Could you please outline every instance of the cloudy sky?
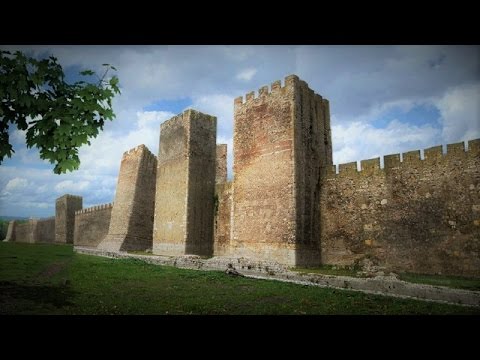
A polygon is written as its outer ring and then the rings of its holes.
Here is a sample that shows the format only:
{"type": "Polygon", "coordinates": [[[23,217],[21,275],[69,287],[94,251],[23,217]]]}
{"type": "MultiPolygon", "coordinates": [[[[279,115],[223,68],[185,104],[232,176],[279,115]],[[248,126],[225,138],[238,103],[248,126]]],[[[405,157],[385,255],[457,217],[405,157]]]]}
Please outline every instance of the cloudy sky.
{"type": "Polygon", "coordinates": [[[84,196],[84,207],[113,201],[122,152],[144,143],[153,153],[158,154],[159,128],[161,123],[189,107],[218,117],[217,143],[228,143],[229,176],[232,176],[233,99],[278,80],[295,73],[318,93],[330,101],[333,144],[333,160],[335,164],[365,159],[443,144],[480,138],[480,47],[476,46],[51,46],[19,47],[2,45],[3,49],[25,51],[34,56],[55,55],[70,77],[86,68],[100,71],[102,63],[109,63],[117,67],[122,93],[114,102],[115,120],[106,124],[103,132],[87,146],[80,149],[81,166],[77,172],[60,175],[53,174],[53,165],[39,159],[38,150],[26,148],[23,132],[10,128],[10,137],[16,153],[0,165],[0,216],[44,217],[54,215],[54,199],[66,193],[84,196]]]}

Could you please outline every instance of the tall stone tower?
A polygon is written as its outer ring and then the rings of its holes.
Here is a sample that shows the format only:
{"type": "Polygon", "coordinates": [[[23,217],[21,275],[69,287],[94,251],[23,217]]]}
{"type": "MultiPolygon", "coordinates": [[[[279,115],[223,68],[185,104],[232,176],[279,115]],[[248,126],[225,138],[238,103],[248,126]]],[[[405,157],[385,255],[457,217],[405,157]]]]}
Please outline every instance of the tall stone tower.
{"type": "Polygon", "coordinates": [[[108,234],[97,247],[101,249],[109,251],[118,251],[141,250],[151,249],[152,243],[155,191],[157,159],[149,150],[146,146],[143,144],[124,153],[122,159],[117,184],[115,200],[112,211],[108,234]]]}
{"type": "Polygon", "coordinates": [[[279,80],[272,84],[270,93],[268,86],[260,88],[258,98],[254,98],[254,92],[247,94],[245,102],[241,96],[234,101],[234,176],[233,201],[233,236],[231,248],[233,254],[264,260],[272,260],[287,264],[301,266],[311,266],[320,264],[320,183],[321,173],[326,166],[332,164],[332,154],[329,109],[328,101],[317,94],[295,75],[286,76],[284,88],[279,80]]]}
{"type": "Polygon", "coordinates": [[[179,114],[161,125],[160,141],[158,161],[153,244],[153,252],[157,254],[174,255],[194,254],[199,255],[211,255],[213,250],[213,224],[215,175],[216,169],[216,118],[193,110],[186,110],[183,114],[179,114]]]}
{"type": "Polygon", "coordinates": [[[16,219],[12,221],[10,221],[8,227],[6,237],[3,241],[8,242],[14,241],[15,239],[15,230],[17,223],[16,219]]]}
{"type": "Polygon", "coordinates": [[[83,197],[67,194],[56,199],[55,210],[55,243],[62,243],[73,244],[74,238],[75,211],[83,209],[83,197]]]}
{"type": "Polygon", "coordinates": [[[226,182],[227,180],[227,144],[219,144],[217,145],[216,146],[216,174],[215,183],[217,184],[221,184],[226,182]]]}

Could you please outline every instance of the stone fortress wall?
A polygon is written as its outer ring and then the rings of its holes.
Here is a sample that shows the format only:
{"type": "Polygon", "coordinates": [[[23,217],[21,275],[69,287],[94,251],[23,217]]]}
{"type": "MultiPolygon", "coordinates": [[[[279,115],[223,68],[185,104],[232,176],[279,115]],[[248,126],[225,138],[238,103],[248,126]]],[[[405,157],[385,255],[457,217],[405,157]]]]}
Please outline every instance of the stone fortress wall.
{"type": "Polygon", "coordinates": [[[185,112],[163,123],[161,127],[155,200],[155,216],[153,234],[153,253],[158,254],[177,255],[192,254],[210,256],[213,252],[213,231],[214,199],[216,168],[216,118],[193,110],[186,110],[185,112]]]}
{"type": "Polygon", "coordinates": [[[253,92],[246,95],[244,103],[242,97],[235,99],[234,116],[234,158],[233,215],[231,247],[233,253],[243,256],[263,260],[272,260],[291,265],[320,265],[319,242],[319,222],[320,168],[331,163],[331,145],[328,112],[328,101],[324,100],[295,75],[286,77],[284,88],[278,80],[271,85],[271,91],[267,86],[260,88],[257,98],[253,92]]]}
{"type": "Polygon", "coordinates": [[[405,152],[400,162],[400,154],[384,156],[384,168],[380,168],[380,158],[361,161],[361,171],[357,171],[357,163],[340,164],[338,175],[332,166],[323,180],[321,204],[321,251],[323,264],[353,265],[366,259],[392,270],[422,273],[435,273],[474,276],[480,276],[480,139],[468,141],[468,152],[464,148],[464,143],[449,144],[445,155],[441,145],[424,150],[424,160],[420,159],[420,150],[405,152]]]}
{"type": "Polygon", "coordinates": [[[83,198],[79,196],[67,194],[56,199],[55,212],[55,242],[60,243],[73,244],[74,236],[74,229],[75,211],[82,209],[83,205],[83,198]]]}
{"type": "Polygon", "coordinates": [[[74,245],[78,246],[97,247],[103,239],[107,236],[109,229],[111,216],[113,207],[113,203],[106,204],[98,205],[80,210],[75,212],[74,239],[74,245]]]}
{"type": "Polygon", "coordinates": [[[51,218],[35,219],[30,219],[25,223],[18,223],[18,221],[10,221],[6,239],[8,241],[15,241],[29,243],[55,243],[55,217],[49,217],[51,218]]]}
{"type": "Polygon", "coordinates": [[[216,146],[216,165],[215,182],[216,184],[221,183],[225,183],[227,180],[227,144],[219,144],[217,145],[216,146]]]}
{"type": "Polygon", "coordinates": [[[112,210],[108,233],[98,246],[101,249],[112,251],[144,250],[152,247],[151,246],[154,215],[157,160],[145,145],[140,145],[124,153],[121,162],[116,191],[115,200],[112,210]]]}
{"type": "Polygon", "coordinates": [[[361,171],[357,171],[357,163],[340,164],[338,174],[333,164],[329,103],[295,75],[285,77],[284,86],[278,81],[259,89],[257,97],[254,92],[234,100],[234,179],[226,181],[226,144],[216,145],[216,117],[188,110],[161,124],[159,153],[157,158],[143,145],[126,152],[122,159],[114,203],[83,210],[81,198],[69,195],[57,199],[55,220],[44,221],[42,225],[11,223],[7,237],[11,241],[37,242],[39,238],[112,251],[138,250],[173,256],[186,255],[242,257],[258,261],[272,261],[291,266],[346,265],[374,264],[387,270],[480,277],[480,139],[469,141],[467,150],[462,143],[448,145],[444,155],[441,146],[426,149],[421,160],[420,150],[385,156],[383,169],[379,158],[361,161],[361,171]],[[55,228],[55,237],[48,230],[55,228]]]}

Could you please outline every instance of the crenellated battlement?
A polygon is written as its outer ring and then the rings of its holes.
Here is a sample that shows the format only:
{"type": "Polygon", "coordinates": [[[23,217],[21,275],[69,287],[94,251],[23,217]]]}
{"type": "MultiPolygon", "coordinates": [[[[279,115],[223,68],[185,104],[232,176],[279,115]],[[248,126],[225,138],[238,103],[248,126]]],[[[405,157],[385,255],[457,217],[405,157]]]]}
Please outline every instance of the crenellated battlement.
{"type": "Polygon", "coordinates": [[[384,168],[380,167],[380,157],[372,159],[364,160],[360,160],[360,170],[357,169],[357,162],[353,162],[338,164],[338,174],[336,165],[327,166],[327,177],[361,175],[368,175],[378,171],[389,171],[393,169],[398,169],[410,167],[423,167],[446,161],[461,161],[471,157],[476,157],[480,156],[480,139],[476,139],[468,141],[468,149],[465,149],[464,142],[449,144],[446,147],[447,150],[445,154],[441,145],[428,148],[424,150],[424,159],[421,158],[421,150],[414,150],[402,153],[392,154],[384,156],[384,168]]]}
{"type": "Polygon", "coordinates": [[[189,109],[188,109],[184,111],[184,112],[174,116],[168,120],[164,121],[160,126],[160,130],[163,131],[169,129],[169,128],[177,126],[177,123],[183,121],[184,115],[186,116],[188,111],[192,111],[189,109]]]}
{"type": "Polygon", "coordinates": [[[144,148],[146,149],[144,153],[144,159],[143,168],[147,169],[150,171],[151,171],[157,167],[157,157],[151,152],[150,152],[148,148],[144,148]]]}
{"type": "Polygon", "coordinates": [[[90,213],[102,210],[110,209],[113,208],[114,203],[113,202],[111,203],[104,204],[98,205],[96,205],[92,207],[86,208],[79,210],[75,211],[75,216],[87,213],[90,213]]]}
{"type": "Polygon", "coordinates": [[[281,80],[274,81],[270,86],[266,85],[259,88],[258,92],[252,91],[245,95],[245,102],[243,96],[240,96],[234,99],[234,106],[237,107],[249,104],[255,101],[263,98],[269,95],[273,95],[278,94],[284,92],[289,89],[293,89],[297,84],[301,84],[308,88],[308,84],[305,82],[299,79],[299,77],[295,75],[290,75],[284,78],[284,86],[282,86],[281,80]]]}
{"type": "Polygon", "coordinates": [[[181,113],[177,115],[174,116],[168,120],[163,122],[160,126],[160,131],[164,131],[172,127],[177,127],[179,122],[183,122],[184,120],[188,122],[192,120],[193,118],[197,118],[200,114],[201,119],[213,120],[213,119],[217,120],[215,116],[208,115],[196,110],[192,109],[186,109],[181,113]]]}
{"type": "Polygon", "coordinates": [[[143,144],[142,144],[128,150],[123,153],[123,158],[131,156],[137,155],[137,156],[143,152],[148,156],[151,155],[154,157],[155,157],[147,147],[143,144]]]}
{"type": "Polygon", "coordinates": [[[135,159],[142,160],[141,168],[146,170],[151,171],[156,168],[157,164],[157,157],[143,144],[138,146],[127,151],[123,153],[122,161],[129,159],[135,159]]]}
{"type": "Polygon", "coordinates": [[[234,180],[227,183],[227,144],[216,144],[217,117],[187,109],[159,125],[160,133],[158,158],[143,143],[123,153],[115,195],[115,203],[102,204],[83,209],[82,196],[66,194],[56,200],[55,218],[31,219],[23,224],[13,221],[9,225],[6,241],[72,243],[76,246],[88,247],[110,252],[138,250],[151,250],[153,254],[172,256],[186,255],[242,257],[292,266],[315,267],[321,264],[359,266],[395,271],[480,277],[479,241],[480,237],[480,139],[432,147],[333,165],[330,114],[330,103],[296,75],[290,75],[234,99],[233,164],[234,180]]]}
{"type": "Polygon", "coordinates": [[[66,194],[56,199],[57,201],[64,198],[82,199],[82,196],[67,194],[66,194]]]}

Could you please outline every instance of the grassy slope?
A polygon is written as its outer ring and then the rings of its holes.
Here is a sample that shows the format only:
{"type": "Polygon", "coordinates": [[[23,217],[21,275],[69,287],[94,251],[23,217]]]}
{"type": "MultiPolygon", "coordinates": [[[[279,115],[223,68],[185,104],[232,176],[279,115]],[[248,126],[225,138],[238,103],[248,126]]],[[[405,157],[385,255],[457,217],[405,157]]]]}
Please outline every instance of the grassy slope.
{"type": "Polygon", "coordinates": [[[402,273],[398,275],[400,279],[406,281],[416,283],[426,284],[440,286],[444,286],[453,288],[457,288],[469,290],[480,290],[480,279],[474,279],[461,277],[421,274],[402,273]]]}
{"type": "Polygon", "coordinates": [[[9,314],[296,314],[479,314],[479,309],[369,295],[361,293],[318,288],[280,282],[228,276],[221,272],[206,272],[151,265],[137,260],[118,260],[75,254],[70,246],[0,243],[0,313],[9,314]]]}
{"type": "MultiPolygon", "coordinates": [[[[404,273],[399,273],[399,279],[409,282],[416,283],[440,286],[470,290],[480,290],[480,279],[467,278],[463,277],[422,274],[404,273]]],[[[302,273],[307,273],[329,275],[361,277],[366,277],[363,275],[359,275],[358,270],[353,270],[347,267],[338,267],[329,265],[325,265],[317,268],[292,268],[292,270],[302,273]]]]}

